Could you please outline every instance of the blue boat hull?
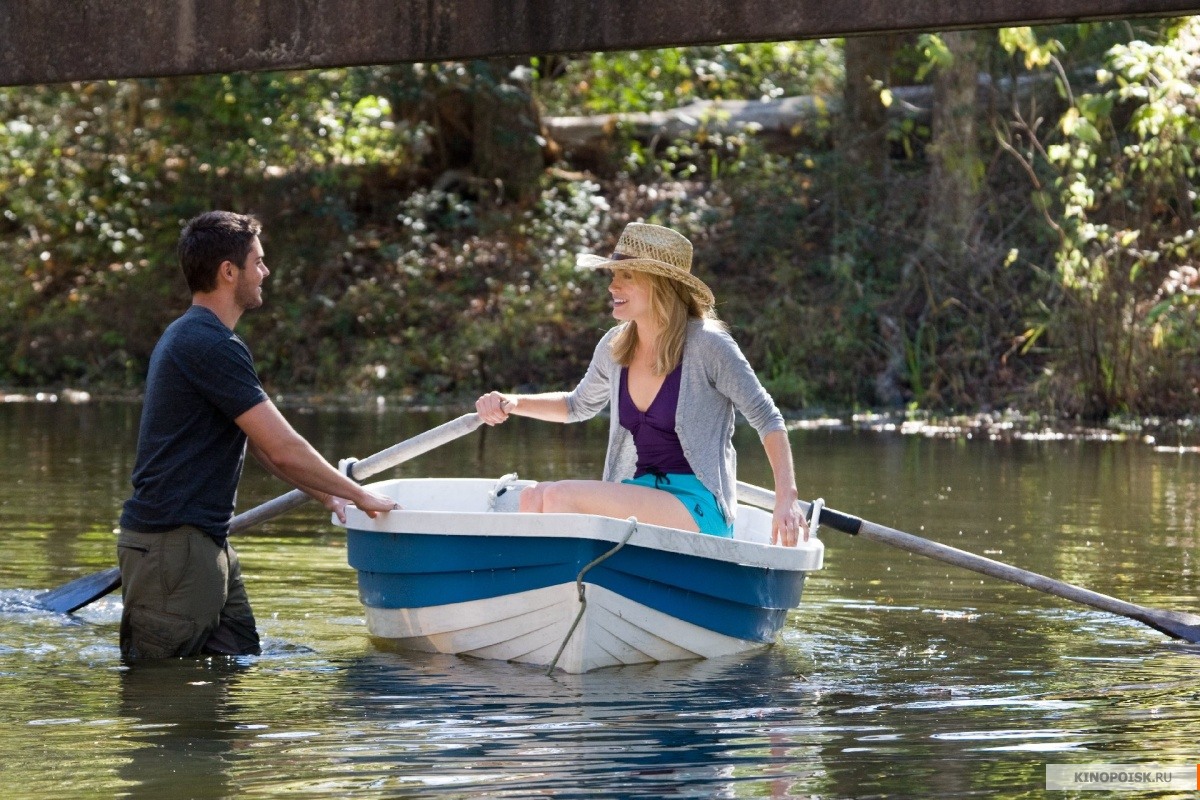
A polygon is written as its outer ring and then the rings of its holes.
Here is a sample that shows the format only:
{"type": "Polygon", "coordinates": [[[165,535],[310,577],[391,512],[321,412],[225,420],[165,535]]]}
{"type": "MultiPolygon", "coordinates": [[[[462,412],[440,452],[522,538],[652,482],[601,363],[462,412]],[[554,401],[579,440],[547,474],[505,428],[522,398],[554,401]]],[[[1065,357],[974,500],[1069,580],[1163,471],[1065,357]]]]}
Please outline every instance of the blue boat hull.
{"type": "Polygon", "coordinates": [[[463,479],[385,481],[371,488],[395,496],[405,509],[372,519],[352,508],[347,520],[348,562],[355,569],[371,635],[402,648],[449,652],[559,666],[575,673],[607,665],[726,655],[773,643],[791,608],[799,605],[807,572],[821,567],[824,547],[815,540],[793,549],[767,545],[771,516],[757,509],[740,509],[735,540],[589,515],[516,513],[511,495],[506,508],[497,508],[491,481],[463,479]]]}
{"type": "MultiPolygon", "coordinates": [[[[394,609],[444,605],[499,597],[575,581],[582,568],[614,547],[611,542],[551,537],[528,538],[488,536],[380,533],[348,529],[348,564],[358,571],[360,600],[367,607],[394,609]]],[[[732,637],[766,643],[774,640],[790,609],[800,604],[806,573],[752,567],[628,544],[588,572],[585,580],[677,618],[732,637]]]]}

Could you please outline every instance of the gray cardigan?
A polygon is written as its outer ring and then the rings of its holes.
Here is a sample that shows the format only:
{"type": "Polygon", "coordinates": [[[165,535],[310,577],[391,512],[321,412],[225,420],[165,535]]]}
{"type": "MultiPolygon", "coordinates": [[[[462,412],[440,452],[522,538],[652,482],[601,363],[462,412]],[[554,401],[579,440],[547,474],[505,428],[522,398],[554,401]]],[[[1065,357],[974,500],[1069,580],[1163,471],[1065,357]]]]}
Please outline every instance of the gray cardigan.
{"type": "MultiPolygon", "coordinates": [[[[774,431],[786,431],[783,418],[730,334],[719,323],[692,319],[688,326],[682,360],[681,382],[675,429],[687,460],[699,481],[714,494],[727,521],[733,521],[736,507],[736,454],[732,442],[736,410],[741,412],[762,438],[774,431]]],[[[622,325],[609,330],[598,344],[586,374],[576,388],[566,396],[568,423],[591,419],[607,405],[611,407],[609,438],[603,479],[616,482],[634,476],[637,449],[629,432],[619,424],[618,408],[620,367],[612,355],[611,342],[622,325]]]]}

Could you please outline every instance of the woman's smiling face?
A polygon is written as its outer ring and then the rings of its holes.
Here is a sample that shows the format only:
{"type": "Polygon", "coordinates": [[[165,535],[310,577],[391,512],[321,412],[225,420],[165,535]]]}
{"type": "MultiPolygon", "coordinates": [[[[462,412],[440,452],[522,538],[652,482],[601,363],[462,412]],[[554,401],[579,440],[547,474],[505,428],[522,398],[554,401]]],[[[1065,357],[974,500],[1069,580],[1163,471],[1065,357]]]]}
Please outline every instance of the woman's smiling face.
{"type": "Polygon", "coordinates": [[[652,290],[649,282],[638,272],[626,269],[614,268],[612,272],[609,288],[613,303],[613,317],[622,321],[632,321],[646,316],[650,311],[650,295],[652,290]]]}

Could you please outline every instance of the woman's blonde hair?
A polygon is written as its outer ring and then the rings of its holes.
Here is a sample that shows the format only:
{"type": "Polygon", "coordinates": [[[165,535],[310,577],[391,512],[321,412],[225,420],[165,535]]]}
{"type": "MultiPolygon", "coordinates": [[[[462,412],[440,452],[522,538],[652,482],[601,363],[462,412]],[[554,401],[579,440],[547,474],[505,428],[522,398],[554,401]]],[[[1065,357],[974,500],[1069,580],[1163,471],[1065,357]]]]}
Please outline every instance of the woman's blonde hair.
{"type": "MultiPolygon", "coordinates": [[[[718,320],[712,306],[702,306],[688,289],[678,281],[656,274],[638,271],[632,274],[636,280],[644,282],[650,289],[649,298],[650,312],[661,330],[652,370],[656,375],[668,375],[681,361],[689,319],[718,320]]],[[[619,365],[627,366],[631,363],[639,341],[636,322],[629,322],[613,338],[611,347],[614,358],[619,365]]]]}

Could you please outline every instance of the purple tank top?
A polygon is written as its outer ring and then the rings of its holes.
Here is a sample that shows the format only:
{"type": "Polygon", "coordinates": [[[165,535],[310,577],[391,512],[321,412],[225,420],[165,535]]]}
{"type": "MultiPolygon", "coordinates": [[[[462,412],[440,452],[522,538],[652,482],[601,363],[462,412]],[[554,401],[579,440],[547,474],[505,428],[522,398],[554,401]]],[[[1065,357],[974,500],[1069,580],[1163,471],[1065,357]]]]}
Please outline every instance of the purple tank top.
{"type": "Polygon", "coordinates": [[[628,389],[627,368],[622,367],[620,372],[619,405],[618,411],[620,424],[631,433],[636,447],[637,455],[635,477],[658,473],[695,474],[685,458],[681,444],[675,430],[675,421],[679,395],[682,367],[681,362],[666,378],[649,407],[643,412],[635,406],[628,389]]]}

